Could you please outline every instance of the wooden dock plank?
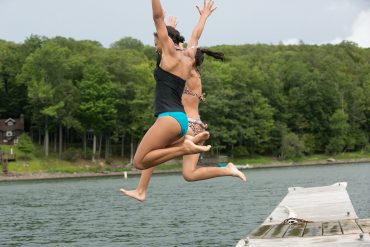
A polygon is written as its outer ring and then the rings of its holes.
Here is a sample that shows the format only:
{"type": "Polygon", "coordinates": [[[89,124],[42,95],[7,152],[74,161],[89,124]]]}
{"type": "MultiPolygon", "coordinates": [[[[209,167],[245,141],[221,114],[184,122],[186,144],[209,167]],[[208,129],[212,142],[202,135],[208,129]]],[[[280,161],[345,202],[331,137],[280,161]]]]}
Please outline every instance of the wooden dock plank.
{"type": "Polygon", "coordinates": [[[249,244],[242,247],[295,247],[299,246],[316,247],[370,247],[370,236],[366,234],[362,240],[360,240],[358,235],[342,235],[324,236],[320,236],[304,238],[290,238],[268,239],[250,239],[249,244]]]}
{"type": "Polygon", "coordinates": [[[256,229],[250,234],[250,238],[261,238],[273,227],[270,225],[262,225],[256,229]]]}
{"type": "Polygon", "coordinates": [[[370,233],[370,219],[360,219],[356,220],[358,225],[359,225],[363,232],[366,233],[370,233]]]}
{"type": "Polygon", "coordinates": [[[304,231],[306,226],[306,223],[300,223],[298,224],[290,225],[290,227],[289,228],[284,236],[284,238],[293,237],[302,237],[304,231]]]}
{"type": "Polygon", "coordinates": [[[322,223],[320,222],[313,222],[311,223],[307,223],[305,230],[304,229],[303,237],[307,237],[322,236],[322,223]]]}
{"type": "Polygon", "coordinates": [[[325,222],[322,224],[323,228],[323,236],[336,235],[342,235],[342,231],[339,222],[325,222]]]}
{"type": "Polygon", "coordinates": [[[268,233],[263,237],[264,239],[277,238],[282,238],[288,229],[289,227],[289,225],[281,224],[277,224],[279,225],[274,225],[268,233]]]}
{"type": "Polygon", "coordinates": [[[360,227],[358,225],[355,220],[343,220],[339,221],[340,224],[344,235],[345,234],[357,234],[362,233],[362,231],[360,227]]]}

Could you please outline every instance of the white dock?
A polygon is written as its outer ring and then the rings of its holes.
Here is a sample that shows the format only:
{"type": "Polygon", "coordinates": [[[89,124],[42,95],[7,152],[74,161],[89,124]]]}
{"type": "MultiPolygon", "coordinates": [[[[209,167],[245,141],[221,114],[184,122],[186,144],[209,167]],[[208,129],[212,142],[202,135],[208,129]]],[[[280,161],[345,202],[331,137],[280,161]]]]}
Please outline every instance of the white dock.
{"type": "Polygon", "coordinates": [[[370,219],[358,219],[346,189],[348,183],[342,182],[329,186],[308,188],[296,187],[289,188],[286,196],[262,224],[245,238],[238,242],[237,247],[255,247],[263,246],[268,247],[272,246],[277,247],[282,246],[286,247],[295,246],[322,246],[326,247],[333,246],[370,246],[370,219]]]}

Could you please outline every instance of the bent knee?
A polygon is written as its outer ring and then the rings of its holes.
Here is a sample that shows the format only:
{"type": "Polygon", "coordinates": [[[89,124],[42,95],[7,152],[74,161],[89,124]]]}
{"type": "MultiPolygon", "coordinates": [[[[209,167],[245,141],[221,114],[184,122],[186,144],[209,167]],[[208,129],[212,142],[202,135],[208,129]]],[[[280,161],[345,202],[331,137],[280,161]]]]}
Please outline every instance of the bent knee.
{"type": "Polygon", "coordinates": [[[184,173],[182,174],[185,181],[190,182],[194,182],[195,180],[195,178],[192,173],[188,172],[184,172],[186,173],[182,172],[184,173]]]}
{"type": "Polygon", "coordinates": [[[145,170],[146,168],[142,161],[136,158],[134,158],[133,163],[135,168],[139,170],[145,170]]]}
{"type": "Polygon", "coordinates": [[[134,163],[134,167],[139,170],[145,170],[146,169],[142,164],[134,163]]]}

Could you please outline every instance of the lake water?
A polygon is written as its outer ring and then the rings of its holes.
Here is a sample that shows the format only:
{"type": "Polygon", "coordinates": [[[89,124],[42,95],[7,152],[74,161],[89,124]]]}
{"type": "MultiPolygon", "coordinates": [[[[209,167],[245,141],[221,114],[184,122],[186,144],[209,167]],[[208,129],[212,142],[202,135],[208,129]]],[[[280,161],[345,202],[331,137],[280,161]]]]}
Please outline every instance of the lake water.
{"type": "Polygon", "coordinates": [[[180,174],[162,175],[155,175],[152,179],[146,203],[140,203],[122,196],[119,192],[119,187],[134,188],[138,182],[139,176],[128,177],[128,181],[118,177],[15,182],[0,182],[0,246],[149,246],[153,247],[172,246],[221,246],[235,246],[237,241],[263,222],[286,194],[288,187],[297,186],[309,187],[329,185],[341,181],[348,181],[348,191],[359,218],[370,218],[370,164],[353,164],[351,165],[335,165],[247,170],[248,182],[244,184],[235,178],[227,177],[192,183],[185,182],[180,174]]]}

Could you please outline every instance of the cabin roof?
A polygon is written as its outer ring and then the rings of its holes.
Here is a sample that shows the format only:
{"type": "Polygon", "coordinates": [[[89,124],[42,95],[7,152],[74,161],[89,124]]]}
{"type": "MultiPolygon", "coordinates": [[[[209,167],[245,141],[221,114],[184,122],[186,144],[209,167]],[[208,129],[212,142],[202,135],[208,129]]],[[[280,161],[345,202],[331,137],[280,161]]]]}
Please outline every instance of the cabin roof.
{"type": "Polygon", "coordinates": [[[24,130],[24,121],[21,119],[15,119],[10,118],[6,119],[0,119],[0,131],[4,132],[9,131],[20,130],[24,130]],[[9,121],[10,122],[14,123],[11,125],[9,125],[9,121]]]}

